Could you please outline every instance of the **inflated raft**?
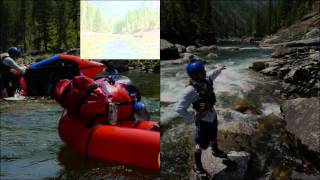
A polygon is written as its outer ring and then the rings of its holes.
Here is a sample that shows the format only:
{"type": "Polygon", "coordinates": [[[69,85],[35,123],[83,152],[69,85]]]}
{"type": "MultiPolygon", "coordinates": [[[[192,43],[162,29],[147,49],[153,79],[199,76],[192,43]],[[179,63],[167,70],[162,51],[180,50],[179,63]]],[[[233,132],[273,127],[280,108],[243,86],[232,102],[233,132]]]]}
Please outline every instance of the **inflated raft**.
{"type": "Polygon", "coordinates": [[[41,96],[50,95],[50,89],[52,89],[60,79],[71,79],[76,76],[83,75],[92,78],[98,74],[98,73],[102,72],[105,66],[101,63],[95,61],[80,59],[80,57],[75,56],[71,55],[59,54],[46,59],[42,60],[31,65],[27,68],[25,73],[24,78],[21,78],[20,83],[23,90],[21,94],[25,96],[41,96]]]}
{"type": "Polygon", "coordinates": [[[109,125],[98,125],[92,128],[86,128],[84,122],[79,118],[66,115],[61,118],[59,126],[59,134],[61,138],[68,146],[86,156],[92,157],[104,160],[113,161],[128,165],[136,166],[149,169],[159,170],[160,162],[160,132],[151,130],[155,126],[159,124],[157,122],[149,121],[143,121],[133,128],[133,121],[123,121],[115,126],[109,125]]]}
{"type": "MultiPolygon", "coordinates": [[[[78,67],[81,73],[88,77],[92,78],[102,71],[105,66],[101,63],[90,60],[83,60],[79,58],[81,57],[71,55],[59,54],[57,55],[56,55],[47,59],[43,60],[31,65],[30,68],[31,69],[46,68],[44,67],[49,66],[49,68],[51,64],[56,65],[55,62],[65,62],[71,62],[75,63],[78,67]]],[[[64,65],[66,64],[61,64],[64,65]]]]}

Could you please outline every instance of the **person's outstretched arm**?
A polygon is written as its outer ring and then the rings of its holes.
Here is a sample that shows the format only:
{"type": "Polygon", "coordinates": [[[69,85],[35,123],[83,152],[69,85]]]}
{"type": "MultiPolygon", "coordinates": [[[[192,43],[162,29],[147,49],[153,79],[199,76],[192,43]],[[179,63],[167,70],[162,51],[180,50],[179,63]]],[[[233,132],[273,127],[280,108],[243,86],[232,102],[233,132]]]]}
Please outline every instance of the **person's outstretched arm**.
{"type": "Polygon", "coordinates": [[[222,65],[218,66],[215,68],[209,71],[207,75],[210,80],[213,81],[219,76],[223,69],[224,70],[226,68],[225,65],[222,65]]]}
{"type": "Polygon", "coordinates": [[[196,117],[195,112],[192,112],[188,111],[188,109],[193,102],[195,102],[198,97],[198,95],[197,93],[192,86],[188,86],[183,92],[181,97],[179,101],[177,103],[175,107],[175,111],[181,116],[185,119],[189,120],[190,121],[195,121],[196,117]]]}
{"type": "Polygon", "coordinates": [[[8,57],[3,60],[3,64],[5,64],[7,66],[19,71],[21,73],[19,74],[24,74],[25,70],[24,68],[19,66],[14,60],[8,57]]]}

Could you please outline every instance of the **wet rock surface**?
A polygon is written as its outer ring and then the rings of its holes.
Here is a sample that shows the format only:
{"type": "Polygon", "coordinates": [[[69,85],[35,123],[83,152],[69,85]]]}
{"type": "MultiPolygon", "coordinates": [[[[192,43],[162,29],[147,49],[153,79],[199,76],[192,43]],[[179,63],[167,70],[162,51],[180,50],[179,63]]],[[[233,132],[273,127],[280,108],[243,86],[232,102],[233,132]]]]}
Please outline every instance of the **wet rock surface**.
{"type": "Polygon", "coordinates": [[[247,163],[249,167],[245,176],[248,179],[256,179],[260,178],[267,179],[289,179],[292,172],[294,171],[312,176],[319,176],[320,172],[316,167],[318,166],[317,162],[313,160],[317,157],[309,151],[304,149],[299,143],[299,140],[295,138],[295,136],[286,130],[286,124],[285,120],[278,116],[272,114],[265,116],[263,116],[254,122],[232,122],[219,125],[218,140],[220,148],[226,152],[231,151],[244,151],[250,153],[251,160],[247,163]]]}
{"type": "Polygon", "coordinates": [[[160,42],[160,58],[161,60],[165,60],[176,59],[180,57],[179,54],[178,49],[175,45],[164,39],[161,39],[160,42]]]}
{"type": "Polygon", "coordinates": [[[281,107],[285,118],[286,124],[286,129],[293,134],[300,140],[302,144],[306,145],[311,151],[314,151],[320,154],[320,130],[319,132],[320,126],[320,113],[319,109],[320,105],[320,98],[296,98],[298,99],[288,100],[283,103],[281,107]]]}
{"type": "MultiPolygon", "coordinates": [[[[203,166],[210,175],[212,179],[227,180],[239,180],[246,179],[245,175],[248,169],[248,163],[250,159],[250,154],[246,152],[242,151],[240,152],[232,151],[228,153],[228,157],[229,159],[237,164],[237,168],[234,170],[228,170],[226,165],[223,163],[223,159],[221,158],[214,157],[211,152],[213,152],[209,149],[202,152],[202,158],[203,166]]],[[[192,170],[190,173],[190,180],[193,180],[198,179],[197,174],[192,170]]]]}
{"type": "Polygon", "coordinates": [[[183,53],[186,52],[186,47],[182,45],[178,44],[175,44],[175,46],[176,46],[179,53],[183,53]]]}
{"type": "Polygon", "coordinates": [[[247,113],[256,114],[258,114],[256,115],[261,114],[260,110],[259,110],[256,108],[245,99],[238,98],[234,100],[231,103],[231,107],[232,109],[242,113],[247,113]]]}
{"type": "Polygon", "coordinates": [[[250,68],[269,76],[274,76],[279,78],[284,81],[281,93],[284,99],[290,99],[298,97],[310,97],[319,96],[320,88],[320,38],[318,32],[320,31],[318,27],[320,26],[320,13],[313,13],[304,18],[300,21],[286,29],[279,31],[274,35],[265,39],[260,45],[265,46],[273,47],[273,52],[272,56],[273,60],[264,62],[255,62],[250,68]]]}

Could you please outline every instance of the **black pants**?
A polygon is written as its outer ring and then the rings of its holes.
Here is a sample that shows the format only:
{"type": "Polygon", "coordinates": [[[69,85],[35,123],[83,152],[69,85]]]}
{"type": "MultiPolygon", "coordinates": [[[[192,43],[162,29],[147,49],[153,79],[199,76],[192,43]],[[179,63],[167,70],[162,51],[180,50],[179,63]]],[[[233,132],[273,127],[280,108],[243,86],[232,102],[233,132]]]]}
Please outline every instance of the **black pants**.
{"type": "Polygon", "coordinates": [[[211,145],[214,147],[217,146],[217,131],[218,123],[216,118],[213,122],[209,122],[198,120],[198,122],[196,124],[196,132],[195,143],[200,146],[201,149],[207,149],[211,142],[215,143],[211,145]]]}

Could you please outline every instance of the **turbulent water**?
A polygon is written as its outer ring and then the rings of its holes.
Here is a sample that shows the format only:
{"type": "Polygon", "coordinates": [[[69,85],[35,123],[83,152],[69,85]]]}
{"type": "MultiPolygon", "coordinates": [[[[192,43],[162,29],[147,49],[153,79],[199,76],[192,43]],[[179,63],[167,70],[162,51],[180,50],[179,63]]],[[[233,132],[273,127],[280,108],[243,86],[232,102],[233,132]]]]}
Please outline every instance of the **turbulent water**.
{"type": "MultiPolygon", "coordinates": [[[[58,133],[58,123],[62,109],[55,101],[42,98],[28,98],[23,101],[1,101],[0,109],[1,115],[1,137],[1,152],[0,179],[40,179],[47,178],[70,179],[98,179],[102,178],[135,179],[151,179],[159,177],[159,173],[121,165],[110,162],[101,161],[93,159],[86,159],[82,156],[66,146],[60,139],[58,133]]],[[[159,74],[147,73],[143,73],[134,71],[123,74],[131,78],[136,85],[140,88],[142,96],[142,100],[146,105],[147,109],[150,113],[153,120],[159,121],[160,117],[159,112],[160,107],[159,100],[159,74]],[[144,84],[148,84],[147,89],[144,84]]]]}
{"type": "MultiPolygon", "coordinates": [[[[280,111],[278,103],[270,96],[259,96],[262,92],[256,91],[254,90],[267,91],[266,89],[271,88],[276,85],[276,81],[269,79],[251,71],[248,68],[253,61],[262,60],[266,59],[270,57],[270,51],[268,50],[257,49],[256,47],[252,46],[243,47],[238,51],[231,51],[227,49],[231,46],[226,47],[222,47],[218,53],[219,57],[216,59],[209,59],[210,64],[206,66],[207,71],[213,68],[218,64],[225,64],[227,67],[214,82],[214,86],[217,97],[218,98],[216,107],[219,114],[229,114],[228,118],[224,115],[219,116],[220,121],[247,120],[253,119],[247,114],[238,113],[231,110],[228,104],[232,99],[239,98],[247,98],[249,93],[252,99],[252,101],[262,108],[263,114],[268,114],[271,112],[278,114],[280,111]]],[[[185,65],[171,65],[167,63],[161,65],[161,101],[162,105],[161,112],[161,123],[167,124],[178,115],[173,110],[174,104],[179,98],[179,96],[188,83],[188,77],[185,71],[185,65]]]]}
{"type": "MultiPolygon", "coordinates": [[[[209,64],[206,67],[207,71],[213,68],[218,64],[223,64],[227,67],[218,77],[214,82],[214,86],[217,98],[217,103],[215,107],[217,111],[220,124],[233,121],[242,121],[251,122],[255,121],[259,118],[270,114],[274,114],[280,117],[280,106],[277,98],[274,98],[272,94],[277,87],[278,83],[276,80],[263,76],[252,71],[248,68],[254,61],[270,59],[271,54],[271,50],[260,49],[253,45],[247,44],[227,44],[219,46],[218,58],[214,59],[208,59],[209,64]],[[245,99],[262,113],[258,115],[251,113],[241,113],[232,109],[232,102],[238,99],[245,99]],[[240,48],[235,50],[234,47],[240,48]]],[[[171,64],[167,62],[162,62],[161,67],[161,148],[162,166],[161,177],[170,177],[173,173],[176,177],[183,178],[187,178],[190,170],[193,155],[190,155],[191,149],[193,148],[194,124],[179,117],[174,111],[175,104],[179,99],[181,93],[188,83],[188,77],[185,71],[185,65],[171,64]]],[[[204,58],[208,52],[196,54],[204,58]]]]}

